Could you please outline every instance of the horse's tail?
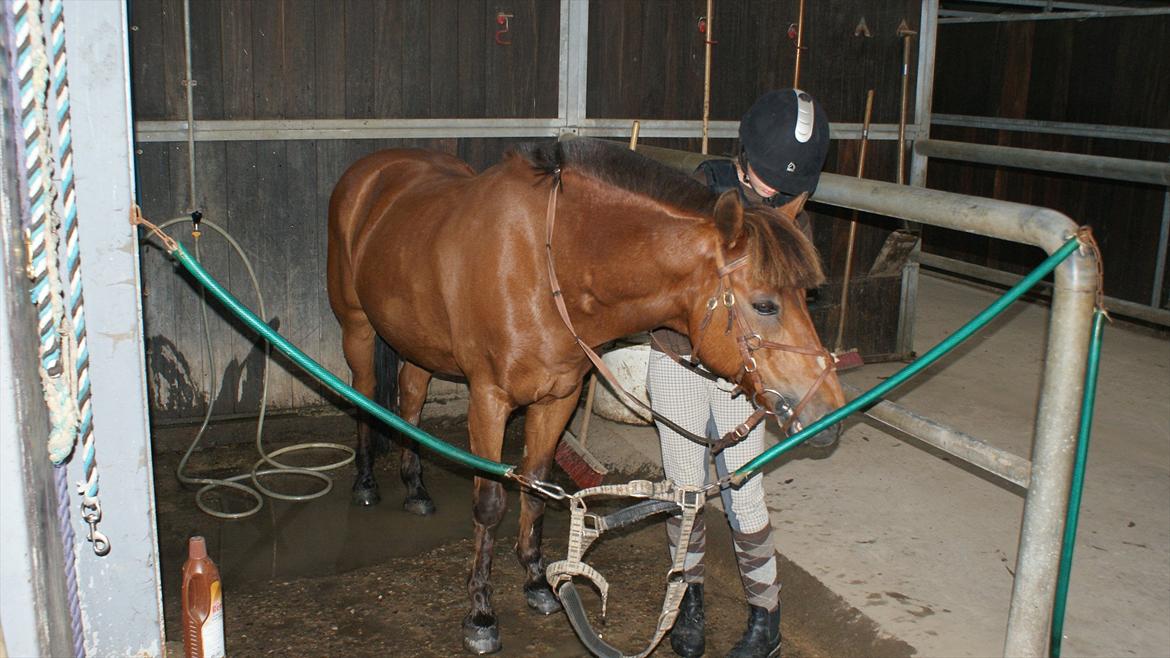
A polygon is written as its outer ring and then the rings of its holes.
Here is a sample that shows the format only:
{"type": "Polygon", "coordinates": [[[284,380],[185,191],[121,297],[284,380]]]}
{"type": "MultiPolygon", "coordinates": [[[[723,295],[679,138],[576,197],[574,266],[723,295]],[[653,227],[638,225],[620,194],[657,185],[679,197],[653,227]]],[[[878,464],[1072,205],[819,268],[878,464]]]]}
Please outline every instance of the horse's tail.
{"type": "MultiPolygon", "coordinates": [[[[375,401],[396,414],[400,411],[398,407],[398,377],[399,355],[378,335],[375,342],[374,359],[374,368],[376,380],[375,393],[375,401]]],[[[386,454],[390,451],[392,430],[383,423],[378,422],[371,428],[373,437],[372,448],[374,455],[386,454]]]]}

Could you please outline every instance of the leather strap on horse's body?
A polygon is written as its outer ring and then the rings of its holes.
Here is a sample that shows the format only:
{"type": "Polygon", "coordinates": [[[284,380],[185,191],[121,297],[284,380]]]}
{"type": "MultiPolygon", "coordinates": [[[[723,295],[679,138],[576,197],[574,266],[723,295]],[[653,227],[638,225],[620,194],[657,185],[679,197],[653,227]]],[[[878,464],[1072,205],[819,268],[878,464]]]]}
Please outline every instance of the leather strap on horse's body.
{"type": "Polygon", "coordinates": [[[550,193],[547,214],[546,247],[547,264],[554,302],[562,320],[579,346],[597,369],[599,374],[608,382],[615,392],[619,394],[630,404],[645,411],[653,418],[683,436],[692,441],[713,449],[723,443],[723,439],[715,441],[692,432],[659,413],[622,387],[612,372],[597,353],[580,337],[572,323],[563,297],[563,293],[556,274],[552,248],[552,240],[555,223],[556,202],[560,185],[559,176],[554,182],[550,193]]]}
{"type": "Polygon", "coordinates": [[[582,561],[583,556],[593,542],[605,531],[628,525],[651,515],[676,508],[681,508],[680,541],[673,554],[666,591],[653,638],[641,652],[628,655],[642,658],[652,652],[674,624],[687,584],[683,577],[690,536],[697,516],[706,501],[706,489],[679,487],[668,481],[653,483],[642,479],[619,485],[604,485],[579,491],[571,497],[571,520],[567,559],[552,563],[546,569],[546,577],[563,604],[571,624],[581,640],[594,655],[606,658],[627,658],[627,654],[607,643],[592,628],[572,579],[577,576],[586,577],[598,590],[602,599],[602,619],[606,614],[608,583],[600,573],[582,561]],[[644,498],[648,500],[606,516],[587,513],[586,498],[612,496],[644,498]]]}
{"type": "Polygon", "coordinates": [[[756,410],[744,421],[720,439],[714,441],[685,429],[656,411],[623,388],[601,358],[578,334],[573,325],[556,275],[552,244],[555,222],[557,196],[560,188],[560,169],[554,173],[546,214],[546,259],[554,303],[563,322],[579,346],[611,387],[635,408],[643,409],[653,418],[688,439],[706,447],[716,453],[744,439],[757,424],[772,412],[768,410],[768,405],[761,402],[760,396],[769,393],[776,397],[775,407],[788,407],[782,396],[775,390],[765,388],[758,373],[753,352],[759,349],[772,349],[822,357],[825,363],[820,374],[813,385],[792,409],[789,417],[782,427],[785,432],[795,423],[799,413],[835,368],[835,357],[823,347],[812,348],[788,345],[765,340],[750,328],[740,314],[736,312],[736,302],[730,279],[731,274],[748,263],[745,255],[725,265],[722,249],[715,250],[718,283],[715,295],[707,302],[707,312],[700,325],[698,344],[694,345],[692,359],[697,361],[707,329],[720,303],[727,309],[727,324],[725,333],[730,334],[734,327],[739,329],[739,335],[735,338],[742,357],[742,366],[735,383],[742,389],[743,377],[750,377],[756,392],[751,400],[756,410]]]}

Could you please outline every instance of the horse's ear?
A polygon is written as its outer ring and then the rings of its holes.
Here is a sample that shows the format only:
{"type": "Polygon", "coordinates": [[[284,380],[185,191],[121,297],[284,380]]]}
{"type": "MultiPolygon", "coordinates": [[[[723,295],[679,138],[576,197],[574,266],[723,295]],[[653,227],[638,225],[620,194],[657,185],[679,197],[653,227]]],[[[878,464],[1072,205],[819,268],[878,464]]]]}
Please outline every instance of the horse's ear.
{"type": "Polygon", "coordinates": [[[801,212],[809,197],[808,192],[803,192],[778,208],[781,213],[789,217],[794,218],[801,212]]]}
{"type": "Polygon", "coordinates": [[[726,248],[733,248],[743,232],[743,206],[740,199],[738,190],[732,189],[726,191],[721,194],[715,206],[714,217],[715,224],[723,239],[726,248]]]}

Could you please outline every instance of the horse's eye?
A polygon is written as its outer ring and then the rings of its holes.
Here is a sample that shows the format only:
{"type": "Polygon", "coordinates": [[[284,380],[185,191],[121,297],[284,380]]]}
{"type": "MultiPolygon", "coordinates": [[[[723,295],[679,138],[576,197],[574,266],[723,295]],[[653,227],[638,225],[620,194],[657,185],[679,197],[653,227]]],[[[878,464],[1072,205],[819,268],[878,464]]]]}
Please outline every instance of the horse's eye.
{"type": "Polygon", "coordinates": [[[778,312],[778,306],[772,301],[768,300],[766,301],[754,302],[752,305],[753,309],[760,315],[776,315],[778,312]]]}

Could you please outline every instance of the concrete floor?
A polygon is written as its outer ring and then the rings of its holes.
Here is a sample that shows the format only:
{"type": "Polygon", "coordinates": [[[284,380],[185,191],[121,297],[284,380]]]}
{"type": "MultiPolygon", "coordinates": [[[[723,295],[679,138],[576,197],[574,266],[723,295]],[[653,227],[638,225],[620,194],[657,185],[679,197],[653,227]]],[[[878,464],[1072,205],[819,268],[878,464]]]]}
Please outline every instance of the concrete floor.
{"type": "MultiPolygon", "coordinates": [[[[881,630],[915,647],[922,657],[1002,655],[1024,491],[956,465],[895,437],[871,420],[854,420],[833,453],[822,458],[803,447],[775,461],[764,477],[780,552],[878,624],[881,630]]],[[[1064,656],[1170,656],[1170,341],[1115,324],[1106,329],[1095,420],[1065,626],[1064,656]]],[[[889,397],[902,405],[1018,455],[1029,456],[1047,321],[1046,306],[1019,303],[962,347],[889,397]]],[[[991,291],[926,275],[921,280],[915,347],[921,354],[994,300],[991,291]]],[[[654,430],[595,419],[588,444],[604,461],[660,467],[654,430]]],[[[902,364],[875,364],[845,374],[845,380],[867,389],[902,364]]]]}

